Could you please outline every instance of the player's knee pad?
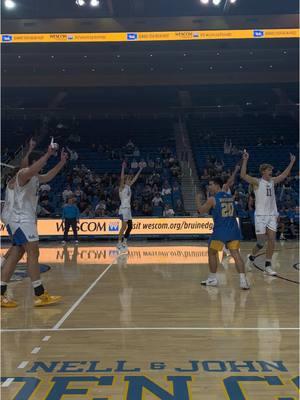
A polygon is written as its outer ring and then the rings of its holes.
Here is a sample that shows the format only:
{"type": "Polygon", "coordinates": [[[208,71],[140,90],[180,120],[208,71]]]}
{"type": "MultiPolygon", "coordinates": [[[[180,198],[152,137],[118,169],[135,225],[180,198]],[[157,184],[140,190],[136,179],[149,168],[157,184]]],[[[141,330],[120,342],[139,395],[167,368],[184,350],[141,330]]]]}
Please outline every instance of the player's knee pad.
{"type": "Polygon", "coordinates": [[[265,240],[263,240],[261,239],[257,241],[256,246],[259,250],[263,249],[263,248],[265,244],[265,240]]]}

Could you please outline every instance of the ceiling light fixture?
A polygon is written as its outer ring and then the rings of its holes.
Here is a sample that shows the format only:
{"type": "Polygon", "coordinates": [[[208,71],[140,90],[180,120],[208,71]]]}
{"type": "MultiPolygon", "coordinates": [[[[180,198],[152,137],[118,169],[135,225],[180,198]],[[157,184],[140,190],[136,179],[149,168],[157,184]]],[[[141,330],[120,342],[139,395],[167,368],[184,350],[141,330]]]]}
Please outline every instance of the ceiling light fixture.
{"type": "Polygon", "coordinates": [[[98,7],[100,5],[100,1],[98,0],[91,0],[90,2],[90,6],[93,7],[98,7]]]}
{"type": "Polygon", "coordinates": [[[15,1],[11,0],[5,0],[4,4],[6,8],[10,10],[15,8],[16,6],[16,5],[15,1]]]}
{"type": "Polygon", "coordinates": [[[76,0],[76,4],[81,7],[85,5],[85,0],[76,0]]]}

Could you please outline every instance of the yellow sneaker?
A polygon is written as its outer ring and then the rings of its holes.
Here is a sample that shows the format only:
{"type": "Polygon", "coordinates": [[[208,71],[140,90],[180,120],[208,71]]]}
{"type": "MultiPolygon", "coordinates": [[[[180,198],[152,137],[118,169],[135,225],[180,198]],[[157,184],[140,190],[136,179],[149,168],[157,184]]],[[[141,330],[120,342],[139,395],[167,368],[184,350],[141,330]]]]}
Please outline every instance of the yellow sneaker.
{"type": "Polygon", "coordinates": [[[14,308],[18,306],[18,304],[13,300],[9,298],[5,295],[1,295],[1,307],[8,308],[14,308]]]}
{"type": "Polygon", "coordinates": [[[37,296],[35,297],[34,306],[43,306],[53,304],[59,302],[62,298],[62,296],[50,296],[46,290],[41,296],[37,296]]]}

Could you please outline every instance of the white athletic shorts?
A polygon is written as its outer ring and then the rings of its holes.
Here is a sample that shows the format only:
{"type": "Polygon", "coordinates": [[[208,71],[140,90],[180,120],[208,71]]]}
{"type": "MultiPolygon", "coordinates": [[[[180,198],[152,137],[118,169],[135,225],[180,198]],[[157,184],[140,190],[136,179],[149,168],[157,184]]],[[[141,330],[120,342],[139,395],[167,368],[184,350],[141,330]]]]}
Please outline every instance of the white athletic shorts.
{"type": "Polygon", "coordinates": [[[276,216],[256,216],[255,214],[255,228],[256,234],[266,234],[266,230],[267,228],[275,232],[277,231],[277,223],[278,217],[276,216]]]}
{"type": "Polygon", "coordinates": [[[13,244],[21,246],[29,242],[35,242],[39,240],[38,232],[37,230],[37,226],[35,222],[31,222],[15,223],[10,222],[9,225],[9,233],[11,237],[13,244]]]}
{"type": "Polygon", "coordinates": [[[119,211],[119,215],[121,220],[125,222],[129,222],[127,221],[132,220],[132,216],[131,209],[129,208],[120,208],[119,211]]]}

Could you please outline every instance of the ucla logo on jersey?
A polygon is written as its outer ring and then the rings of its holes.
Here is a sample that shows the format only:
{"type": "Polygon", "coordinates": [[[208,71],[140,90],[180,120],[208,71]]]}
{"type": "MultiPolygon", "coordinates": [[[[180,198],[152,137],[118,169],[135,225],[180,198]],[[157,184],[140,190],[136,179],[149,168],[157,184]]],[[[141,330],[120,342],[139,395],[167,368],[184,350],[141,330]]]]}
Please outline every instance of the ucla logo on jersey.
{"type": "Polygon", "coordinates": [[[260,38],[264,37],[265,32],[262,30],[254,30],[253,33],[253,37],[256,38],[260,38]]]}
{"type": "Polygon", "coordinates": [[[112,222],[114,223],[109,223],[109,232],[118,232],[119,230],[119,222],[112,222]]]}

